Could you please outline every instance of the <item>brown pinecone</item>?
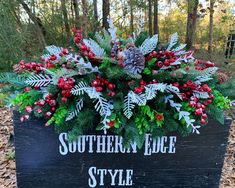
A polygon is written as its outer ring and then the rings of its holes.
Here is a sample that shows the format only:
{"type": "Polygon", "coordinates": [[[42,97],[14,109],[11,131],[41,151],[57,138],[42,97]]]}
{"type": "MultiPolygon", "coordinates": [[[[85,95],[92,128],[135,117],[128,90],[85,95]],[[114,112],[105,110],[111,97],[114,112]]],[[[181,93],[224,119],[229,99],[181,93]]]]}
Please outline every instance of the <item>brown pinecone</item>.
{"type": "Polygon", "coordinates": [[[225,82],[228,81],[229,78],[228,75],[222,72],[218,72],[217,74],[218,78],[218,81],[220,84],[225,82]]]}
{"type": "Polygon", "coordinates": [[[141,73],[143,71],[145,64],[144,57],[142,53],[138,48],[134,47],[130,47],[124,51],[125,57],[123,64],[125,69],[129,72],[134,74],[141,73]]]}

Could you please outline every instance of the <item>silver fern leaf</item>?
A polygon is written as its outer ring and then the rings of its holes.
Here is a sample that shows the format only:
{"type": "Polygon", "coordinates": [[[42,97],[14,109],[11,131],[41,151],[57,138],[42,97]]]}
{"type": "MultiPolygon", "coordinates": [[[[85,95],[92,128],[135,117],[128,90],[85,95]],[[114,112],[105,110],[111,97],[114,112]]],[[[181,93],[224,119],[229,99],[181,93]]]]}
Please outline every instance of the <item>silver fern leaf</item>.
{"type": "Polygon", "coordinates": [[[193,91],[193,95],[198,98],[205,99],[209,98],[209,94],[206,92],[195,91],[197,90],[193,91]]]}
{"type": "Polygon", "coordinates": [[[51,46],[47,46],[46,49],[48,52],[48,53],[43,55],[42,57],[44,57],[47,61],[49,59],[52,54],[53,54],[58,58],[56,59],[61,59],[61,56],[59,55],[63,49],[63,48],[55,46],[56,45],[49,45],[51,46]]]}
{"type": "Polygon", "coordinates": [[[151,52],[157,47],[158,39],[158,35],[156,35],[158,34],[154,35],[150,38],[145,39],[145,40],[139,48],[143,55],[145,55],[151,52]]]}
{"type": "Polygon", "coordinates": [[[48,85],[52,82],[52,78],[50,76],[41,74],[36,74],[31,76],[24,82],[27,84],[33,86],[44,87],[48,85]]]}
{"type": "Polygon", "coordinates": [[[175,33],[171,35],[169,44],[167,48],[167,51],[170,51],[175,44],[177,44],[178,40],[178,35],[179,34],[175,33]]]}
{"type": "Polygon", "coordinates": [[[129,120],[133,114],[132,109],[134,109],[135,106],[132,101],[130,96],[128,95],[127,95],[124,100],[124,104],[123,109],[124,114],[129,120]]]}
{"type": "Polygon", "coordinates": [[[104,55],[104,49],[101,48],[98,43],[97,44],[94,40],[90,39],[83,39],[83,43],[84,42],[86,46],[88,46],[95,55],[99,57],[103,57],[104,55]]]}
{"type": "Polygon", "coordinates": [[[75,107],[75,110],[68,112],[68,116],[66,117],[66,121],[70,121],[71,120],[75,117],[76,117],[83,107],[84,104],[83,99],[80,99],[77,103],[75,107]]]}
{"type": "Polygon", "coordinates": [[[140,106],[142,106],[146,105],[147,100],[146,99],[146,95],[144,94],[137,94],[132,91],[131,90],[128,94],[131,99],[132,102],[140,106]]]}

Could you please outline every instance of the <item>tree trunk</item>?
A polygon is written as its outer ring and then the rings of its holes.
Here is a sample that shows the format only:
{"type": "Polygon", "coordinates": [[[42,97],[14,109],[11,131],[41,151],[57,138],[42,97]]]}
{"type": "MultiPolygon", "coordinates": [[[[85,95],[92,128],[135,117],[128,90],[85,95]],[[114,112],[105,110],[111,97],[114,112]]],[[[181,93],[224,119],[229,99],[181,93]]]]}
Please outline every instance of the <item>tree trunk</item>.
{"type": "Polygon", "coordinates": [[[133,2],[130,0],[130,23],[131,29],[131,33],[134,33],[134,21],[133,8],[133,2]]]}
{"type": "Polygon", "coordinates": [[[83,21],[82,26],[83,32],[86,36],[87,35],[87,31],[88,17],[87,1],[86,0],[82,0],[82,5],[83,17],[83,21]]]}
{"type": "Polygon", "coordinates": [[[197,10],[199,2],[199,0],[188,0],[188,9],[187,24],[186,39],[187,49],[191,49],[192,48],[195,36],[196,25],[197,17],[197,10]]]}
{"type": "Polygon", "coordinates": [[[66,3],[65,0],[61,0],[61,6],[63,17],[64,24],[66,33],[68,37],[70,34],[70,29],[68,19],[68,15],[66,7],[66,3]]]}
{"type": "Polygon", "coordinates": [[[79,19],[79,13],[78,0],[71,0],[73,1],[73,5],[75,14],[75,26],[78,27],[79,27],[80,24],[79,19]]]}
{"type": "Polygon", "coordinates": [[[95,23],[94,28],[94,32],[98,31],[97,30],[98,24],[98,15],[97,4],[97,0],[93,0],[94,14],[95,23]]]}
{"type": "Polygon", "coordinates": [[[22,6],[23,8],[26,12],[31,20],[32,20],[36,27],[38,34],[38,38],[40,42],[42,47],[44,48],[46,45],[45,34],[46,36],[46,31],[44,27],[40,18],[39,18],[34,14],[33,14],[28,6],[24,1],[25,0],[18,0],[18,1],[22,6]]]}
{"type": "Polygon", "coordinates": [[[154,34],[159,34],[159,25],[158,20],[159,22],[158,17],[158,0],[154,0],[154,34]]]}
{"type": "Polygon", "coordinates": [[[148,0],[149,3],[148,8],[149,8],[148,15],[149,19],[148,17],[149,21],[149,34],[151,37],[152,33],[152,0],[148,0]]]}
{"type": "Polygon", "coordinates": [[[107,30],[109,27],[108,21],[107,20],[109,16],[110,9],[110,5],[109,0],[103,0],[102,8],[103,12],[103,27],[107,30]]]}
{"type": "Polygon", "coordinates": [[[213,25],[214,19],[213,21],[214,7],[214,2],[215,4],[214,0],[210,0],[210,7],[209,22],[209,39],[208,48],[208,52],[210,56],[211,59],[212,50],[213,40],[213,25]]]}

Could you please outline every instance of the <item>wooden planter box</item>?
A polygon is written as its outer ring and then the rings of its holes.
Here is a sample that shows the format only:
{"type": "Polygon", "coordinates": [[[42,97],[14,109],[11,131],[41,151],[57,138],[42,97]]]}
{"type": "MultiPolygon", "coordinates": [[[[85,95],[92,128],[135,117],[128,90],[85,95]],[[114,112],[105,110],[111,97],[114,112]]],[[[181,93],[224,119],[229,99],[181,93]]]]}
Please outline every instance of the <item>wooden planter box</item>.
{"type": "Polygon", "coordinates": [[[144,148],[136,153],[134,145],[129,153],[120,146],[120,138],[110,135],[102,135],[84,136],[80,138],[81,142],[77,142],[69,145],[65,139],[67,135],[63,133],[59,135],[55,133],[53,127],[44,128],[44,121],[33,120],[20,123],[18,113],[14,113],[14,121],[16,160],[17,181],[19,188],[74,188],[97,187],[136,187],[140,188],[179,187],[218,187],[226,149],[228,135],[231,122],[227,122],[226,125],[221,125],[212,120],[206,127],[201,128],[201,135],[193,134],[187,137],[181,137],[175,134],[171,134],[161,138],[154,143],[147,135],[144,148]],[[105,145],[101,145],[103,141],[107,141],[105,145]],[[85,146],[85,151],[83,152],[83,146],[85,146]],[[85,145],[82,144],[84,140],[85,145]]]}

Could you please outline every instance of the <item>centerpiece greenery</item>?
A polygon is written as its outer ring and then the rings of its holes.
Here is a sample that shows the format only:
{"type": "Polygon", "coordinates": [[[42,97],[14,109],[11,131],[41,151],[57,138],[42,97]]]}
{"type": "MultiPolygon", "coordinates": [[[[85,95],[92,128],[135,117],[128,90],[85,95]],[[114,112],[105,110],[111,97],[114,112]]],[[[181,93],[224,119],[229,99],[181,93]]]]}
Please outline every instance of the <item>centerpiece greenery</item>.
{"type": "Polygon", "coordinates": [[[113,25],[112,20],[109,20],[109,29],[100,33],[96,33],[92,38],[86,39],[82,37],[82,29],[73,29],[74,36],[73,45],[67,48],[48,46],[41,57],[33,61],[20,61],[18,65],[14,67],[14,73],[1,73],[0,81],[8,84],[1,90],[11,95],[7,98],[10,105],[16,106],[21,115],[21,122],[31,118],[42,118],[46,119],[45,127],[54,125],[56,130],[68,132],[70,141],[90,130],[103,130],[105,134],[109,131],[122,136],[125,144],[135,141],[141,148],[146,133],[151,133],[154,138],[172,132],[178,132],[185,136],[191,133],[199,133],[200,127],[207,124],[209,114],[223,124],[224,119],[223,110],[229,108],[230,100],[222,95],[218,88],[218,81],[216,73],[218,69],[212,62],[194,59],[192,51],[184,51],[185,45],[179,43],[177,33],[171,35],[168,45],[158,45],[158,35],[149,36],[141,30],[141,23],[137,32],[127,39],[119,38],[116,34],[117,29],[113,25]]]}

